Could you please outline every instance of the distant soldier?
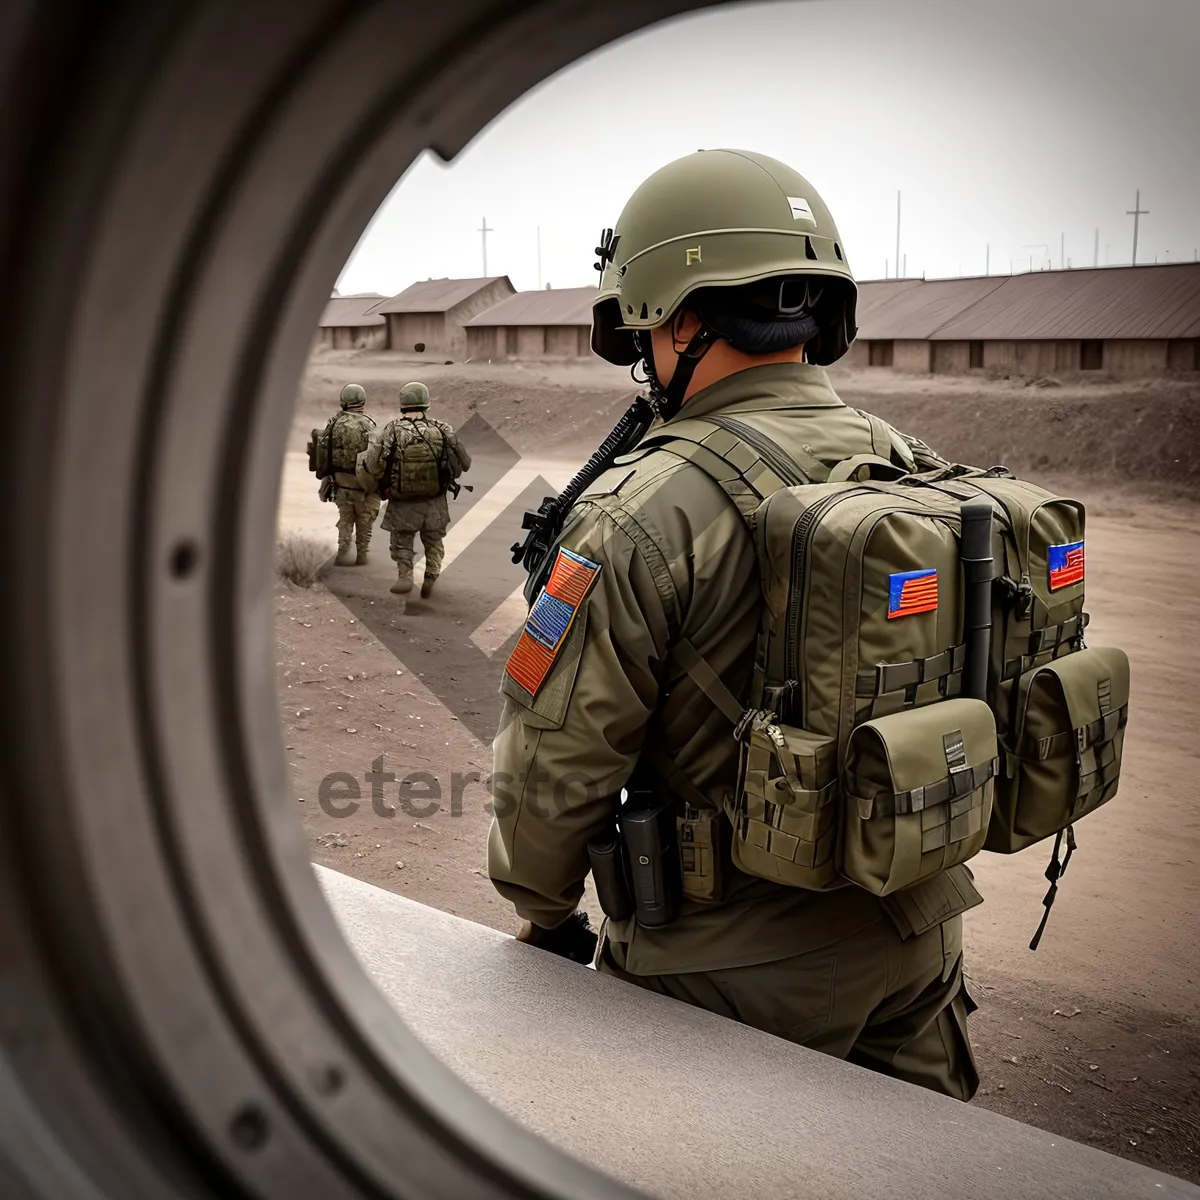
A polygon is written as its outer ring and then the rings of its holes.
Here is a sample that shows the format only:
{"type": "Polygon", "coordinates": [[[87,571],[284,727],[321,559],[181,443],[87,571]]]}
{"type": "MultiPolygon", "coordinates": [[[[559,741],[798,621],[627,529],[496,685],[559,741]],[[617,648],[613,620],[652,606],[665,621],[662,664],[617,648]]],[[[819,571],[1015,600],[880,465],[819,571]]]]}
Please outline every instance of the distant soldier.
{"type": "Polygon", "coordinates": [[[340,393],[341,411],[332,417],[323,430],[314,430],[309,447],[310,467],[322,481],[321,499],[334,499],[338,510],[338,548],[336,566],[351,565],[350,544],[353,535],[357,553],[352,565],[361,566],[366,564],[374,524],[379,512],[381,501],[374,488],[364,488],[355,474],[358,457],[367,447],[376,427],[375,421],[363,412],[366,400],[365,390],[357,384],[347,384],[340,393]]]}
{"type": "Polygon", "coordinates": [[[457,490],[457,478],[470,467],[470,459],[451,426],[428,416],[429,392],[423,382],[407,383],[400,391],[401,415],[372,437],[369,445],[358,461],[360,484],[368,489],[376,487],[380,496],[389,500],[381,527],[390,532],[390,553],[397,566],[398,576],[390,591],[401,595],[413,590],[414,535],[419,532],[425,554],[424,576],[421,589],[422,598],[430,596],[444,558],[444,537],[450,524],[447,491],[457,490]]]}

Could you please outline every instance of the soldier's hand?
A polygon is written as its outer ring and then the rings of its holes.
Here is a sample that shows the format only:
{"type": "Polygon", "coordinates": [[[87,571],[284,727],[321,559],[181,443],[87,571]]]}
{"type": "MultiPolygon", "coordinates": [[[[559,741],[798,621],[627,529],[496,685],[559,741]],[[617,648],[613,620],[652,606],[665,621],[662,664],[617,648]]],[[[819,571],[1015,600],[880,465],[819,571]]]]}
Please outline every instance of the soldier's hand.
{"type": "Polygon", "coordinates": [[[515,940],[530,944],[554,954],[585,965],[590,964],[594,958],[598,937],[597,933],[591,929],[587,913],[578,910],[554,929],[548,929],[525,922],[515,940]]]}

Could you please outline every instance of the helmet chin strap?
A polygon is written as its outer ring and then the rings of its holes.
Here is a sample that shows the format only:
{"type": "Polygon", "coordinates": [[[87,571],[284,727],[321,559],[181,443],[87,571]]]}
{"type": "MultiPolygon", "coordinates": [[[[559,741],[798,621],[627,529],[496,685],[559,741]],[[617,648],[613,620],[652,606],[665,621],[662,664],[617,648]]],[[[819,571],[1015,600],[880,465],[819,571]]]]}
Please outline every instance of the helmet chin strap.
{"type": "Polygon", "coordinates": [[[665,386],[661,383],[655,367],[650,335],[641,331],[635,333],[636,344],[641,354],[650,389],[650,401],[658,416],[664,421],[669,420],[679,412],[696,369],[703,357],[720,336],[706,324],[702,324],[683,351],[678,353],[675,368],[669,383],[665,386]]]}

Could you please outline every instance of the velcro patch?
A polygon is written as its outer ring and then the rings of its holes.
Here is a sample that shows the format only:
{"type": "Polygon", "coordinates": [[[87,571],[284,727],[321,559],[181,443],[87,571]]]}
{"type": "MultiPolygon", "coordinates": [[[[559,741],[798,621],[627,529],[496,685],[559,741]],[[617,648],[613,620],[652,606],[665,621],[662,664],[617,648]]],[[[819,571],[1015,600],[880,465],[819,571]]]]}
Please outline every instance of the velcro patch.
{"type": "Polygon", "coordinates": [[[536,696],[551,670],[579,611],[600,572],[600,565],[564,548],[560,548],[548,581],[530,611],[519,639],[507,663],[506,672],[511,679],[532,696],[536,696]]]}
{"type": "Polygon", "coordinates": [[[1048,559],[1049,569],[1049,587],[1051,591],[1082,582],[1085,577],[1085,557],[1084,540],[1071,543],[1050,546],[1048,559]]]}
{"type": "Polygon", "coordinates": [[[938,581],[936,568],[930,568],[913,571],[893,573],[889,576],[889,594],[888,619],[892,619],[936,610],[938,606],[938,581]]]}

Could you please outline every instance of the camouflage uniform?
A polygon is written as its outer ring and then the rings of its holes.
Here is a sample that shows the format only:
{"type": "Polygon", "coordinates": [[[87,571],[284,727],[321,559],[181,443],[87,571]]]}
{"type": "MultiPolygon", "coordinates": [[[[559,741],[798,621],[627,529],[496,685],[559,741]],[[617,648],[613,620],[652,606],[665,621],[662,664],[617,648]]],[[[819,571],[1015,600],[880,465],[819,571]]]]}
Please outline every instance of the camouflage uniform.
{"type": "MultiPolygon", "coordinates": [[[[415,535],[419,533],[426,558],[421,595],[427,596],[441,571],[444,554],[444,538],[450,523],[446,479],[456,479],[470,467],[470,457],[450,425],[426,416],[424,411],[408,411],[388,424],[371,442],[359,461],[359,481],[377,486],[389,499],[381,527],[390,533],[390,554],[397,567],[397,580],[391,590],[401,595],[412,589],[415,535]],[[405,448],[413,444],[432,447],[431,454],[437,461],[437,494],[406,499],[404,476],[405,448]]],[[[423,410],[428,405],[428,393],[423,388],[411,394],[415,408],[423,410]]],[[[405,389],[400,398],[407,410],[405,389]]]]}
{"type": "MultiPolygon", "coordinates": [[[[542,626],[526,626],[502,678],[504,705],[495,745],[489,875],[526,924],[519,937],[536,945],[567,924],[579,904],[590,867],[588,842],[610,836],[624,789],[634,777],[658,800],[720,812],[738,777],[738,745],[728,723],[687,671],[682,645],[698,655],[736,697],[749,692],[762,602],[755,543],[743,515],[705,469],[653,443],[628,455],[594,481],[571,511],[557,545],[558,595],[580,599],[547,607],[542,626]]],[[[854,285],[831,217],[810,183],[774,160],[733,150],[692,155],[652,176],[601,242],[602,283],[593,312],[593,349],[613,363],[645,362],[663,423],[652,433],[669,435],[672,421],[729,419],[782,460],[835,464],[861,454],[883,457],[908,470],[930,457],[926,447],[841,403],[821,367],[841,356],[854,336],[854,285]],[[736,369],[685,399],[687,381],[716,335],[750,358],[803,344],[806,362],[772,362],[736,369]],[[708,288],[688,310],[700,323],[690,341],[665,385],[657,379],[647,340],[699,286],[708,288]],[[785,293],[779,277],[800,278],[800,287],[785,293]],[[766,281],[751,292],[744,280],[766,281]]],[[[966,866],[952,867],[895,896],[881,898],[855,885],[808,891],[726,866],[725,888],[715,900],[684,896],[678,918],[663,926],[607,919],[597,952],[598,970],[965,1101],[979,1084],[965,1025],[972,1004],[963,982],[961,913],[980,901],[966,866]]]]}
{"type": "MultiPolygon", "coordinates": [[[[368,553],[374,525],[382,502],[374,489],[364,489],[354,470],[333,472],[332,479],[334,486],[333,498],[338,511],[338,565],[348,565],[351,540],[355,542],[356,556],[353,565],[364,565],[368,560],[368,553]]],[[[356,463],[359,455],[365,450],[376,427],[374,420],[364,413],[365,393],[359,385],[348,385],[343,389],[341,398],[342,410],[331,419],[323,436],[330,438],[334,446],[339,447],[343,461],[356,463]]]]}

